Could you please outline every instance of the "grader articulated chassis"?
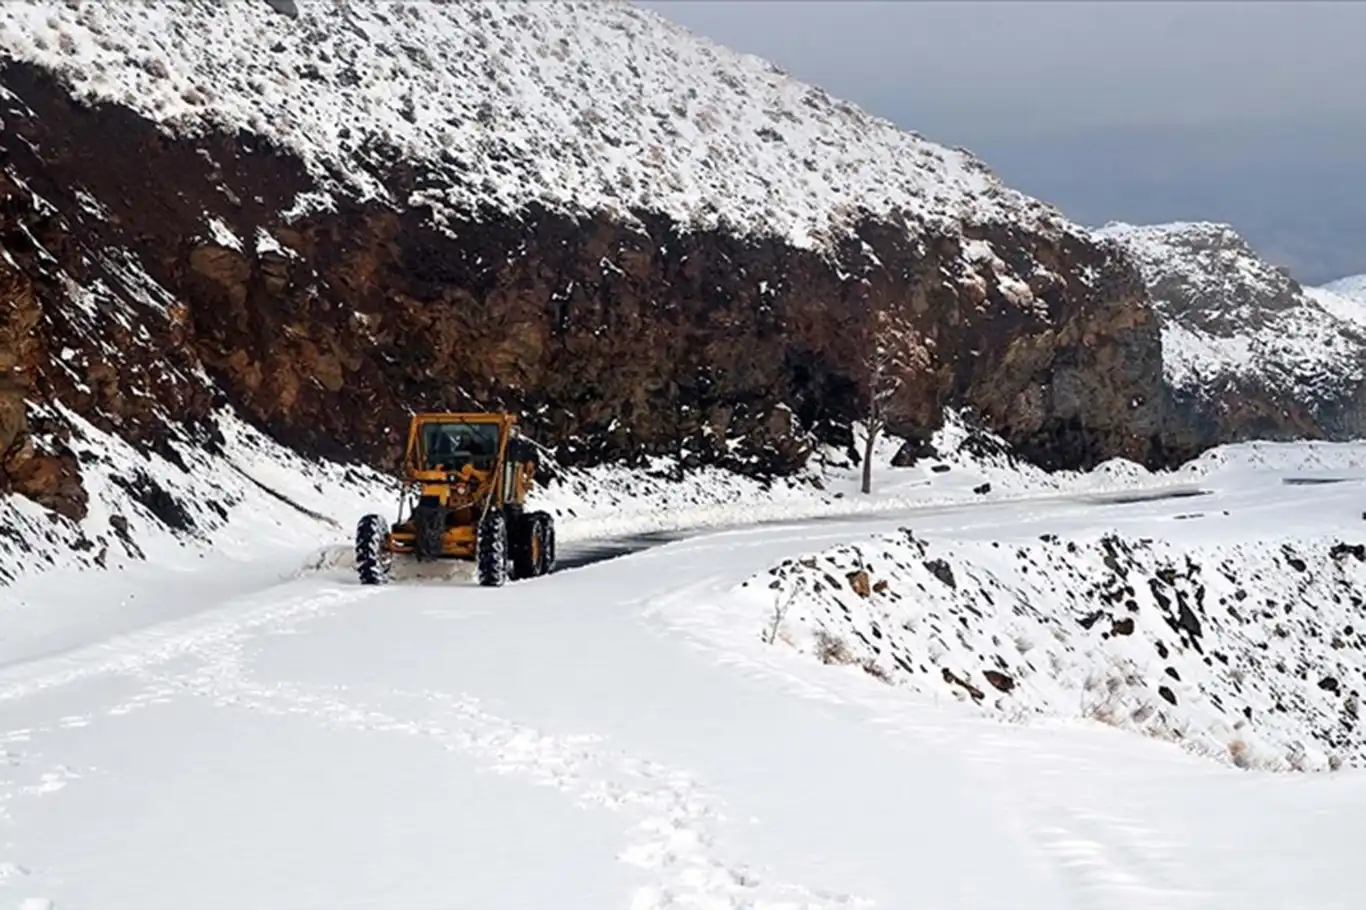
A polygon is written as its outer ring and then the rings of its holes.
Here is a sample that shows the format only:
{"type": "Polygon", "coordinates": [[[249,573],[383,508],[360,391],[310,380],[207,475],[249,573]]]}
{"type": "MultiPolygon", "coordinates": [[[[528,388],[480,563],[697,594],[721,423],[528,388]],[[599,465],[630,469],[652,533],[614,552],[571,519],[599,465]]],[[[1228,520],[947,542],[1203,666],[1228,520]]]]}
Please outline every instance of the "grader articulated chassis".
{"type": "Polygon", "coordinates": [[[535,480],[539,449],[519,433],[515,416],[507,413],[430,413],[415,414],[410,423],[403,465],[403,488],[397,522],[390,524],[378,514],[365,515],[358,523],[355,546],[356,567],[361,584],[383,584],[390,581],[396,558],[423,561],[450,559],[475,561],[478,584],[498,587],[510,579],[532,578],[553,571],[555,559],[554,517],[543,511],[527,511],[524,502],[535,480]]]}

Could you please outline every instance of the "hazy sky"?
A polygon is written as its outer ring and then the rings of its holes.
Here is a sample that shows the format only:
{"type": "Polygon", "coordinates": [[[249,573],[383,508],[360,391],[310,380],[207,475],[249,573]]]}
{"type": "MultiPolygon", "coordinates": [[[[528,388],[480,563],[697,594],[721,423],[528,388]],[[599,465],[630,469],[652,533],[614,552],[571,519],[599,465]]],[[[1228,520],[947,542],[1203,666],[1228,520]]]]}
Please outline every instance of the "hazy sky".
{"type": "Polygon", "coordinates": [[[1289,265],[1309,285],[1366,269],[1366,2],[1209,0],[1205,2],[1086,0],[950,0],[943,2],[832,0],[637,0],[638,4],[736,50],[761,55],[801,79],[938,142],[971,148],[1010,184],[1058,205],[1082,223],[1206,219],[1232,222],[1266,257],[1289,265]]]}

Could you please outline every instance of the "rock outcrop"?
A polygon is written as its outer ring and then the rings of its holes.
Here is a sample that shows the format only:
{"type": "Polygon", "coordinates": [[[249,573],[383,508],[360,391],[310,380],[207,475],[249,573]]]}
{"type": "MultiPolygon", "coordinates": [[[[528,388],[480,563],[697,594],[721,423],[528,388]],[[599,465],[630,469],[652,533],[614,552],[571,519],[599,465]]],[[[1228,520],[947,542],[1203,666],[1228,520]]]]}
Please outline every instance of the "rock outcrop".
{"type": "Polygon", "coordinates": [[[1230,226],[1204,222],[1141,226],[1111,224],[1097,233],[1118,243],[1137,261],[1162,324],[1164,376],[1171,400],[1164,419],[1163,437],[1174,451],[1195,452],[1224,442],[1257,439],[1284,440],[1298,438],[1351,439],[1366,435],[1366,307],[1331,299],[1332,293],[1302,288],[1290,275],[1262,260],[1230,226]]]}
{"type": "Polygon", "coordinates": [[[759,473],[792,471],[819,440],[843,445],[869,394],[864,364],[877,314],[889,315],[908,351],[891,431],[924,439],[950,404],[975,411],[1026,457],[1048,467],[1082,467],[1119,455],[1156,467],[1174,454],[1163,438],[1159,327],[1131,261],[1044,205],[1006,188],[969,154],[943,149],[623,3],[399,6],[368,11],[307,2],[13,3],[0,8],[0,369],[3,484],[71,516],[82,513],[79,466],[62,445],[68,412],[147,449],[170,453],[171,438],[213,444],[212,409],[225,402],[301,453],[392,465],[410,408],[516,407],[567,465],[662,454],[759,473]]]}

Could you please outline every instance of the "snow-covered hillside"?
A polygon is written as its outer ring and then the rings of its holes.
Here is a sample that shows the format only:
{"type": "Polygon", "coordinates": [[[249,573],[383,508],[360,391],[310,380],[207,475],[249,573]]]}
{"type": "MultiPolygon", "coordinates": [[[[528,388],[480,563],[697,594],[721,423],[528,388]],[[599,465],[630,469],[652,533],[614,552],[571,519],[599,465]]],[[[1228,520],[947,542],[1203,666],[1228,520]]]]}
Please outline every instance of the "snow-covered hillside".
{"type": "MultiPolygon", "coordinates": [[[[799,246],[825,246],[861,211],[928,224],[955,225],[963,218],[1062,227],[1057,212],[1002,185],[971,155],[932,144],[787,76],[759,59],[731,52],[625,2],[402,3],[376,5],[297,0],[297,16],[278,13],[268,1],[157,0],[124,4],[28,0],[0,5],[0,51],[64,73],[84,98],[122,103],[183,136],[208,129],[245,129],[299,155],[323,185],[405,206],[430,206],[438,222],[447,212],[520,211],[535,203],[572,214],[607,211],[629,221],[631,209],[662,213],[693,227],[775,235],[799,246]],[[429,168],[428,187],[407,198],[392,198],[386,184],[390,167],[398,160],[429,168]]],[[[295,214],[331,203],[326,192],[297,199],[295,214]]]]}
{"type": "Polygon", "coordinates": [[[1205,756],[1245,768],[1319,770],[1366,766],[1366,728],[1358,722],[1366,674],[1366,444],[1248,444],[1217,451],[1177,473],[1200,482],[1207,492],[1182,504],[1136,504],[1031,534],[1027,529],[959,528],[943,537],[921,532],[914,520],[899,532],[787,558],[736,589],[751,635],[797,649],[827,664],[851,665],[904,690],[963,701],[1000,720],[1087,718],[1181,745],[1205,756]]]}
{"type": "Polygon", "coordinates": [[[1119,241],[1136,259],[1163,320],[1164,377],[1176,388],[1196,392],[1230,381],[1256,379],[1303,401],[1328,399],[1366,380],[1366,325],[1322,304],[1284,272],[1261,259],[1230,226],[1210,222],[1178,223],[1140,226],[1114,222],[1096,232],[1098,236],[1119,241]]]}
{"type": "MultiPolygon", "coordinates": [[[[944,148],[632,6],[621,2],[374,3],[25,0],[0,5],[1,231],[26,239],[0,265],[33,337],[20,346],[0,335],[0,362],[20,379],[0,385],[0,410],[58,415],[32,432],[57,441],[9,473],[6,489],[80,517],[82,469],[58,451],[69,413],[146,451],[179,445],[188,426],[225,407],[302,456],[393,464],[408,413],[429,407],[513,409],[567,464],[601,464],[685,451],[697,462],[767,476],[801,473],[810,448],[842,443],[863,409],[863,336],[886,314],[930,364],[896,396],[906,425],[932,429],[944,406],[972,408],[1037,463],[1077,468],[1120,456],[1156,466],[1168,455],[1150,431],[1159,422],[1158,331],[1130,264],[1045,205],[1006,187],[969,153],[944,148]]],[[[0,448],[24,451],[29,426],[6,420],[0,448]]]]}
{"type": "Polygon", "coordinates": [[[1162,375],[1169,389],[1170,404],[1164,417],[1170,442],[1191,456],[1222,441],[1311,438],[1354,439],[1366,435],[1366,309],[1333,292],[1302,288],[1289,274],[1264,260],[1228,225],[1200,222],[1142,226],[1113,223],[1095,233],[1120,245],[1138,264],[1161,323],[1162,375]]]}

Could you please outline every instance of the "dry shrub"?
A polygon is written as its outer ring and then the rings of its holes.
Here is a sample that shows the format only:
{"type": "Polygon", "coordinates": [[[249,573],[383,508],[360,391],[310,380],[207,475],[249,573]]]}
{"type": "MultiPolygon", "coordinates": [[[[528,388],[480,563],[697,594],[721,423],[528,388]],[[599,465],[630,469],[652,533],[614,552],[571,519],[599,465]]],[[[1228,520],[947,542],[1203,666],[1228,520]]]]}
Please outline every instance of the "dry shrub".
{"type": "Polygon", "coordinates": [[[824,664],[849,664],[853,658],[843,640],[830,634],[824,628],[815,632],[816,650],[816,656],[824,664]]]}
{"type": "Polygon", "coordinates": [[[873,657],[867,657],[860,664],[863,670],[871,676],[886,684],[891,684],[892,680],[886,669],[879,665],[873,657]]]}

